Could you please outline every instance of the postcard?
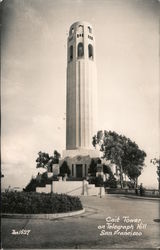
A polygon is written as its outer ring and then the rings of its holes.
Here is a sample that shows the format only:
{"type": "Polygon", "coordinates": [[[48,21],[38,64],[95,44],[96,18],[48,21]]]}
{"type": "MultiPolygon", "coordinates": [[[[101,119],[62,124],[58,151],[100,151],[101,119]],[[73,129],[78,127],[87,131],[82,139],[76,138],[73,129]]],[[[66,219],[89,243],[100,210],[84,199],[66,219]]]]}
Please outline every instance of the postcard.
{"type": "Polygon", "coordinates": [[[160,167],[159,106],[160,102],[159,79],[159,12],[160,4],[158,0],[14,0],[2,0],[1,5],[2,38],[1,43],[1,104],[2,132],[1,147],[2,151],[1,172],[1,199],[2,203],[1,212],[1,249],[160,249],[160,216],[159,212],[160,196],[160,167]]]}

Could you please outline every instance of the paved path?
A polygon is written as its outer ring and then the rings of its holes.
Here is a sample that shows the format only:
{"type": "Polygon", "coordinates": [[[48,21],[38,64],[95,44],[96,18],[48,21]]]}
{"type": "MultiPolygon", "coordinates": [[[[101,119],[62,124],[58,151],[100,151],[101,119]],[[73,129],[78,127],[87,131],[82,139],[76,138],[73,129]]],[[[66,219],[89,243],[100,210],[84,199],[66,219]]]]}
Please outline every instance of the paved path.
{"type": "MultiPolygon", "coordinates": [[[[54,220],[14,219],[8,219],[6,218],[2,219],[2,244],[3,248],[46,248],[84,248],[98,248],[103,249],[107,248],[115,249],[119,248],[123,249],[138,248],[136,249],[145,248],[155,248],[160,246],[159,234],[160,232],[160,223],[156,222],[156,219],[159,219],[159,200],[144,200],[121,197],[109,196],[104,198],[94,197],[81,197],[82,202],[87,211],[84,214],[77,216],[54,220]],[[123,217],[124,216],[128,216],[133,219],[140,219],[145,224],[147,224],[146,228],[142,230],[138,230],[138,232],[143,232],[141,236],[114,235],[115,229],[111,230],[105,228],[104,232],[112,232],[112,235],[106,235],[100,236],[101,230],[103,229],[98,229],[99,226],[105,225],[105,219],[110,217],[121,221],[114,224],[124,226],[133,224],[133,231],[137,231],[137,223],[125,223],[123,217]],[[31,230],[28,236],[26,235],[12,235],[13,228],[17,231],[24,229],[31,230]]],[[[119,232],[125,232],[124,227],[119,232]]]]}

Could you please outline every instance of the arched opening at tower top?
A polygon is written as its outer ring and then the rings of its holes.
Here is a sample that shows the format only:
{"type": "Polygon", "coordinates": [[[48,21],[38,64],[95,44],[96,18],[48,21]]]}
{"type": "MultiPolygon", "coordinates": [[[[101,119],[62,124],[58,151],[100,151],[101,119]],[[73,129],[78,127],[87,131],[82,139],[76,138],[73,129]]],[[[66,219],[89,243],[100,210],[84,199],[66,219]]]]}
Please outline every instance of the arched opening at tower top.
{"type": "Polygon", "coordinates": [[[90,26],[88,26],[88,32],[91,33],[92,33],[92,30],[90,26]]]}
{"type": "Polygon", "coordinates": [[[93,59],[93,47],[90,43],[88,46],[88,57],[91,59],[93,59]]]}
{"type": "Polygon", "coordinates": [[[73,46],[71,44],[69,51],[69,58],[71,62],[73,59],[73,46]]]}
{"type": "Polygon", "coordinates": [[[84,54],[84,48],[83,43],[80,42],[78,45],[78,54],[77,52],[78,56],[78,57],[82,57],[84,54]]]}

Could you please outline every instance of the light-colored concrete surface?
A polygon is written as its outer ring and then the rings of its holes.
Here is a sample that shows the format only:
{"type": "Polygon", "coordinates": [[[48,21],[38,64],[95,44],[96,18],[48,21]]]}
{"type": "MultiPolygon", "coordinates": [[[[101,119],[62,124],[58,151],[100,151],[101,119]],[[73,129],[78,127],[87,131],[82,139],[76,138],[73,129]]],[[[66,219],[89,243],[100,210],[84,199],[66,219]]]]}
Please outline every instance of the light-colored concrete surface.
{"type": "MultiPolygon", "coordinates": [[[[159,201],[155,200],[134,199],[125,197],[121,197],[107,196],[103,198],[97,197],[87,197],[80,197],[86,210],[82,215],[54,220],[13,219],[2,219],[2,244],[3,248],[28,248],[32,249],[37,248],[41,249],[44,248],[50,248],[54,249],[59,248],[72,249],[76,248],[89,249],[132,249],[136,247],[138,249],[146,249],[144,248],[155,249],[160,246],[159,232],[160,234],[160,223],[156,222],[156,219],[159,219],[159,201]],[[124,216],[128,216],[132,219],[139,219],[148,226],[143,230],[141,236],[107,235],[100,236],[100,231],[97,227],[104,225],[107,218],[117,218],[119,215],[120,219],[124,216]],[[23,229],[31,231],[28,235],[18,234],[12,234],[13,229],[18,232],[23,229]]],[[[121,223],[123,227],[125,223],[121,223]]]]}
{"type": "Polygon", "coordinates": [[[53,188],[54,193],[61,194],[67,194],[75,196],[86,195],[92,196],[93,195],[99,195],[103,196],[105,195],[105,191],[104,187],[95,187],[95,185],[93,184],[88,184],[88,182],[86,181],[53,181],[51,187],[51,184],[46,185],[46,187],[38,187],[36,188],[36,192],[43,193],[50,193],[52,188],[53,188]]]}
{"type": "Polygon", "coordinates": [[[36,192],[41,193],[50,193],[51,191],[51,185],[50,184],[46,184],[45,187],[36,187],[36,192]]]}

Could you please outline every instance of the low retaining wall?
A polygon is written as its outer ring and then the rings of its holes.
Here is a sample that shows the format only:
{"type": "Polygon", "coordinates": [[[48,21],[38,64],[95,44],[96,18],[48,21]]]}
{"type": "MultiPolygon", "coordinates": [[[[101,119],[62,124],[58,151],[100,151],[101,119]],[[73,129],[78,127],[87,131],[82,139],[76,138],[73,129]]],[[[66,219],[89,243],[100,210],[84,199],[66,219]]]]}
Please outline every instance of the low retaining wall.
{"type": "Polygon", "coordinates": [[[54,181],[53,184],[53,192],[55,193],[62,194],[60,193],[71,195],[82,195],[83,193],[83,181],[76,181],[72,182],[68,181],[54,181]]]}
{"type": "Polygon", "coordinates": [[[160,197],[160,194],[158,190],[150,189],[152,190],[144,190],[144,194],[145,196],[154,197],[160,197]]]}
{"type": "Polygon", "coordinates": [[[111,194],[135,194],[135,189],[126,189],[112,188],[107,188],[105,189],[106,193],[111,194]]]}
{"type": "Polygon", "coordinates": [[[46,186],[44,187],[38,187],[36,188],[36,192],[41,193],[51,193],[51,188],[52,188],[51,184],[46,184],[46,186]]]}
{"type": "Polygon", "coordinates": [[[9,218],[22,219],[26,218],[33,219],[55,219],[67,217],[73,216],[81,214],[85,212],[85,209],[82,209],[82,210],[66,212],[67,213],[63,213],[47,214],[12,214],[2,213],[2,218],[9,218]]]}
{"type": "Polygon", "coordinates": [[[86,181],[54,181],[53,184],[53,192],[60,194],[62,193],[70,195],[76,195],[81,196],[79,195],[93,196],[93,195],[97,196],[99,195],[104,196],[105,194],[105,192],[104,187],[95,187],[95,185],[93,184],[88,184],[88,182],[86,181]]]}
{"type": "Polygon", "coordinates": [[[89,196],[103,196],[105,195],[105,191],[104,187],[95,187],[95,185],[93,184],[88,184],[88,182],[86,181],[53,181],[51,186],[51,184],[46,185],[46,187],[38,187],[36,188],[36,192],[41,193],[50,193],[52,189],[52,193],[65,194],[76,196],[80,196],[82,195],[89,196]]]}
{"type": "MultiPolygon", "coordinates": [[[[111,189],[107,188],[105,189],[106,193],[111,194],[122,194],[126,195],[124,194],[134,195],[139,195],[140,197],[140,192],[141,191],[137,190],[137,194],[136,194],[136,190],[134,189],[120,189],[116,188],[118,189],[112,188],[114,189],[110,188],[111,189]]],[[[150,197],[160,197],[160,195],[159,190],[153,189],[144,189],[144,193],[143,196],[150,197]]]]}

